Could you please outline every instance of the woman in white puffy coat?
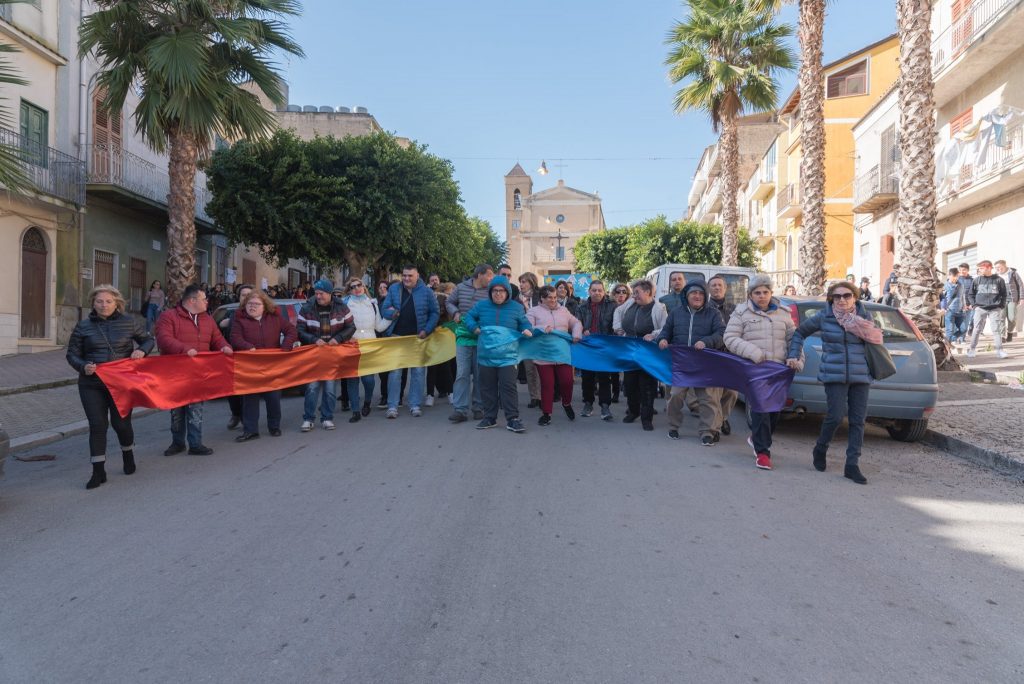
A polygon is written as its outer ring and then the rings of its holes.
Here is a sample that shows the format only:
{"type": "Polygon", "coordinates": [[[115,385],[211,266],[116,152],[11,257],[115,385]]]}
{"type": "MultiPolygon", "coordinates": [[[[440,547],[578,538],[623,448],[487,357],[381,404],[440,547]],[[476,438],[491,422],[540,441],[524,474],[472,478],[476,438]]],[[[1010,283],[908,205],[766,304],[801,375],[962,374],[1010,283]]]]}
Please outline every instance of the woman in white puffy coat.
{"type": "MultiPolygon", "coordinates": [[[[772,281],[768,276],[756,275],[750,279],[748,287],[748,300],[737,306],[730,319],[724,335],[725,346],[732,353],[758,363],[769,361],[785,363],[789,345],[796,328],[789,309],[772,296],[772,281]]],[[[758,468],[768,470],[772,469],[770,449],[772,442],[772,436],[781,413],[763,413],[751,412],[752,421],[751,436],[747,439],[755,454],[755,463],[758,468]]]]}
{"type": "MultiPolygon", "coordinates": [[[[381,315],[377,300],[368,294],[365,284],[360,279],[351,279],[347,286],[348,295],[343,300],[351,312],[356,331],[351,339],[372,339],[377,337],[377,333],[386,331],[391,322],[384,319],[381,315]]],[[[346,379],[352,412],[349,422],[353,423],[370,414],[372,394],[375,386],[375,374],[371,374],[356,378],[346,379]],[[360,408],[360,385],[365,390],[362,405],[360,408]]]]}

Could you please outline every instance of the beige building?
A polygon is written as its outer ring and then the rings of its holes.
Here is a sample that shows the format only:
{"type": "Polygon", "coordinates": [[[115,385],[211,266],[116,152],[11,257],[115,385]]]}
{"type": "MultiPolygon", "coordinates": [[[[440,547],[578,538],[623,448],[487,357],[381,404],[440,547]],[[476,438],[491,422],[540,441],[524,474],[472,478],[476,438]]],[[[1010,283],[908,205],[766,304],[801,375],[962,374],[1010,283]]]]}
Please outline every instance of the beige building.
{"type": "Polygon", "coordinates": [[[934,93],[937,111],[937,266],[944,269],[965,262],[1004,259],[1014,267],[1024,267],[1024,238],[1020,237],[1024,219],[1024,47],[1020,38],[1024,33],[1024,0],[978,0],[953,3],[935,3],[932,16],[934,93]]]}
{"type": "Polygon", "coordinates": [[[560,178],[554,187],[534,193],[532,179],[517,163],[505,177],[506,233],[510,266],[515,276],[528,271],[535,273],[542,282],[545,275],[563,275],[575,272],[574,246],[583,235],[606,229],[600,196],[569,187],[560,178]]]}
{"type": "Polygon", "coordinates": [[[36,190],[22,194],[0,192],[0,273],[4,274],[0,294],[0,354],[52,349],[60,340],[63,295],[58,277],[58,256],[62,250],[73,249],[79,233],[85,201],[85,167],[62,134],[67,117],[66,104],[57,84],[74,53],[59,42],[61,17],[58,0],[42,0],[38,2],[0,5],[0,42],[17,47],[18,53],[7,58],[26,85],[4,85],[2,95],[7,118],[0,130],[0,142],[21,150],[24,159],[23,168],[36,190]]]}

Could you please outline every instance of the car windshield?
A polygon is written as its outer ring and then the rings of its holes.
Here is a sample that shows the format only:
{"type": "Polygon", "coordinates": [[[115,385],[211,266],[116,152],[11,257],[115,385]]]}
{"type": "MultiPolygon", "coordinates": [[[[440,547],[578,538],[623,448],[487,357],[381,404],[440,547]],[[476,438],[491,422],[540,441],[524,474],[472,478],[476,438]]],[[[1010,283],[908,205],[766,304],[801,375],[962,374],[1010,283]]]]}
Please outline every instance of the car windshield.
{"type": "MultiPolygon", "coordinates": [[[[883,339],[890,341],[899,341],[916,340],[917,336],[898,311],[889,309],[877,309],[872,307],[868,309],[873,321],[883,332],[883,339]]],[[[807,319],[821,311],[824,306],[824,302],[815,302],[800,306],[799,309],[802,321],[807,319]]]]}

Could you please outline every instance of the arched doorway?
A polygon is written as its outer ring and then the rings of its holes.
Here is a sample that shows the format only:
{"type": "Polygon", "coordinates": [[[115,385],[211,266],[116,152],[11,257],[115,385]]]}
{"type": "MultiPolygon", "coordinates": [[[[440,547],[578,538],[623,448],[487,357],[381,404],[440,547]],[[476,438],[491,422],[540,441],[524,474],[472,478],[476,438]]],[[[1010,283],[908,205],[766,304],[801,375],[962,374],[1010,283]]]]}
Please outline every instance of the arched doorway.
{"type": "Polygon", "coordinates": [[[46,307],[47,251],[46,243],[41,230],[32,227],[23,235],[22,246],[21,311],[21,338],[46,338],[46,307]]]}

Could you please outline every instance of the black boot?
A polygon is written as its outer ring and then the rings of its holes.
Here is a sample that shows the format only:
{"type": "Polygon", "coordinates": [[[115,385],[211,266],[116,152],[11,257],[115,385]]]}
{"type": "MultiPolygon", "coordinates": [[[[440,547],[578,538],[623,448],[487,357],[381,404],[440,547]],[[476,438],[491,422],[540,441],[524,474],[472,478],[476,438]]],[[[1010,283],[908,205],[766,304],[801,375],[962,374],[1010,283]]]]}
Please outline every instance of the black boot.
{"type": "Polygon", "coordinates": [[[371,402],[368,400],[363,403],[361,411],[361,416],[365,417],[369,416],[371,412],[371,402]]]}
{"type": "Polygon", "coordinates": [[[133,449],[122,450],[123,462],[123,471],[125,475],[130,475],[136,472],[136,464],[134,458],[133,449]]]}
{"type": "Polygon", "coordinates": [[[867,480],[861,472],[858,465],[846,465],[844,469],[844,476],[858,484],[867,484],[867,480]]]}
{"type": "Polygon", "coordinates": [[[360,421],[362,416],[360,411],[353,411],[351,416],[348,422],[351,423],[355,423],[360,421]]]}
{"type": "Polygon", "coordinates": [[[87,490],[96,488],[107,481],[104,462],[94,462],[92,465],[92,476],[86,485],[87,490]]]}
{"type": "Polygon", "coordinates": [[[820,472],[824,472],[826,469],[826,453],[827,449],[820,449],[816,445],[813,450],[813,464],[815,469],[820,472]]]}

